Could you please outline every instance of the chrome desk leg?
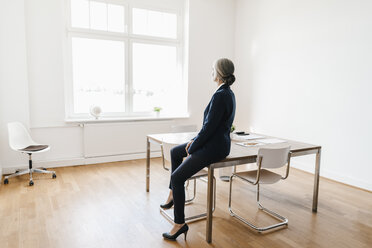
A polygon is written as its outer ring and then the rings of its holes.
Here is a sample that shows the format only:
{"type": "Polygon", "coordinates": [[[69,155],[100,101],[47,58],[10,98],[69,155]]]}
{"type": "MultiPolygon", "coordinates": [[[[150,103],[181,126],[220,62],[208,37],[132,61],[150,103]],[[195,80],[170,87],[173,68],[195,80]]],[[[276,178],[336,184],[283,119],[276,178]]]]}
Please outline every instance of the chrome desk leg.
{"type": "Polygon", "coordinates": [[[146,192],[149,192],[150,180],[150,142],[148,136],[147,138],[147,147],[146,164],[146,192]]]}
{"type": "Polygon", "coordinates": [[[208,170],[208,180],[207,199],[207,212],[206,231],[206,241],[209,243],[211,243],[212,239],[212,228],[213,208],[213,199],[214,191],[213,187],[214,169],[211,164],[208,170]]]}
{"type": "Polygon", "coordinates": [[[319,183],[320,164],[321,156],[321,148],[319,148],[317,153],[316,154],[316,162],[314,180],[313,198],[313,203],[312,210],[313,212],[317,212],[318,199],[319,183]]]}

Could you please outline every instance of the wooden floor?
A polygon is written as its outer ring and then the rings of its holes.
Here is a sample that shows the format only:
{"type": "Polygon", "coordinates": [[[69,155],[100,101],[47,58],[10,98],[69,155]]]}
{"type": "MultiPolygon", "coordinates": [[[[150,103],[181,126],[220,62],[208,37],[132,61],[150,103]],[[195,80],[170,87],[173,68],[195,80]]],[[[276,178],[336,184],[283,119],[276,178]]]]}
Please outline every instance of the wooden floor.
{"type": "MultiPolygon", "coordinates": [[[[145,193],[145,160],[140,160],[92,165],[57,168],[57,179],[52,179],[46,175],[34,175],[34,187],[28,187],[27,176],[10,180],[9,185],[0,185],[0,247],[57,247],[65,248],[100,247],[227,247],[338,247],[372,247],[372,193],[321,178],[318,214],[311,213],[313,175],[292,168],[288,179],[275,185],[262,187],[261,200],[265,206],[280,213],[290,219],[288,228],[265,234],[258,234],[229,215],[227,206],[228,198],[228,183],[217,180],[217,208],[214,214],[213,231],[213,244],[207,244],[205,240],[205,220],[190,224],[190,230],[186,242],[180,236],[176,243],[163,240],[161,234],[170,229],[171,225],[160,213],[158,206],[166,199],[169,174],[161,168],[160,159],[153,159],[151,170],[151,186],[150,193],[145,193]]],[[[276,221],[257,210],[255,199],[255,190],[253,186],[234,181],[233,207],[239,209],[242,215],[259,224],[270,224],[276,221]]],[[[187,212],[205,209],[206,182],[198,181],[198,193],[195,204],[187,206],[187,212]]]]}

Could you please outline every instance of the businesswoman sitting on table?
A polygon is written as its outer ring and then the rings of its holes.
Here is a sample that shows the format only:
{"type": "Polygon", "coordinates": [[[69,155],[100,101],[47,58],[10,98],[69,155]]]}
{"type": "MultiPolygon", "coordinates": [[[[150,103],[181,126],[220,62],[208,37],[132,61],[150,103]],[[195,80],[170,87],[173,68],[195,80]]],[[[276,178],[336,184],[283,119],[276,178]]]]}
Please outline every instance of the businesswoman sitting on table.
{"type": "Polygon", "coordinates": [[[234,69],[234,64],[229,60],[225,58],[216,61],[213,66],[212,77],[213,81],[217,83],[217,88],[204,112],[203,125],[198,135],[189,142],[175,147],[171,151],[171,158],[172,172],[169,186],[170,190],[167,202],[160,206],[165,209],[170,209],[174,204],[174,218],[175,224],[169,233],[163,233],[163,237],[170,240],[175,240],[180,234],[184,233],[186,237],[189,228],[185,221],[184,211],[185,201],[185,195],[184,182],[206,166],[224,159],[230,152],[231,141],[230,140],[230,131],[235,115],[235,97],[230,87],[235,82],[234,69]],[[188,158],[183,160],[184,156],[188,158]]]}

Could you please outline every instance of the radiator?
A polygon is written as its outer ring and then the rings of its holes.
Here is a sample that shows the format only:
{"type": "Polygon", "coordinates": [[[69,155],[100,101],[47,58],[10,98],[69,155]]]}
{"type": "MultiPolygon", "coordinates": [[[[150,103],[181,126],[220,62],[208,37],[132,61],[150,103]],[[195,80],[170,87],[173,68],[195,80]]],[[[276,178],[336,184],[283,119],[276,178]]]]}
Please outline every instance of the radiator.
{"type": "MultiPolygon", "coordinates": [[[[109,156],[142,153],[146,152],[146,135],[157,133],[165,133],[170,131],[170,127],[173,123],[173,121],[158,121],[154,122],[148,121],[146,122],[136,122],[114,123],[98,123],[84,124],[83,132],[84,156],[87,158],[92,157],[109,156]]],[[[159,151],[160,148],[152,149],[152,151],[159,151]]]]}

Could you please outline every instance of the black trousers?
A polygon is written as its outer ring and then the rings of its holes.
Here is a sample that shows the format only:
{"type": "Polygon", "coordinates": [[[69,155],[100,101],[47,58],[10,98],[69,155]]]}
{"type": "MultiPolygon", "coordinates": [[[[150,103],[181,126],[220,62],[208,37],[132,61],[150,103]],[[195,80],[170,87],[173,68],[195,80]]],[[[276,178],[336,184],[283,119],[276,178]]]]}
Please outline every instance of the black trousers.
{"type": "Polygon", "coordinates": [[[171,160],[172,170],[169,188],[173,191],[174,211],[174,219],[175,223],[180,224],[185,223],[184,206],[185,208],[185,182],[191,177],[206,166],[210,165],[212,161],[205,156],[199,152],[196,152],[187,157],[186,148],[187,143],[174,147],[171,151],[171,160]],[[182,159],[188,157],[184,160],[182,159]]]}

